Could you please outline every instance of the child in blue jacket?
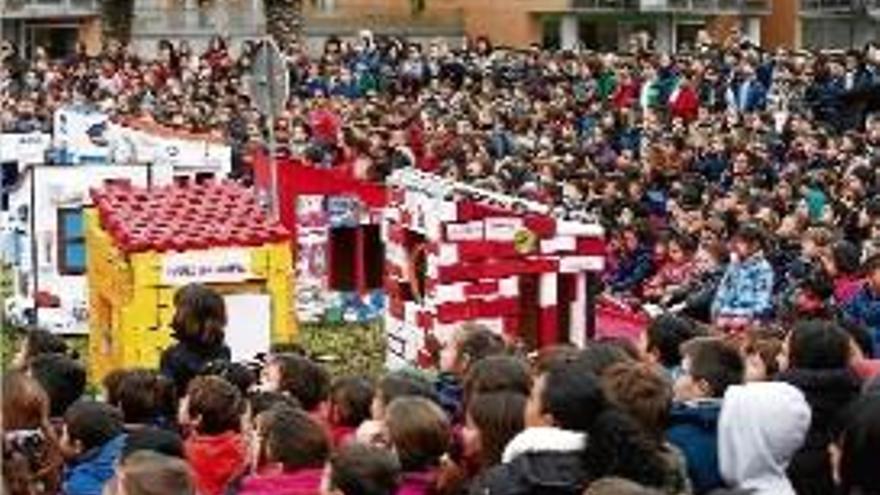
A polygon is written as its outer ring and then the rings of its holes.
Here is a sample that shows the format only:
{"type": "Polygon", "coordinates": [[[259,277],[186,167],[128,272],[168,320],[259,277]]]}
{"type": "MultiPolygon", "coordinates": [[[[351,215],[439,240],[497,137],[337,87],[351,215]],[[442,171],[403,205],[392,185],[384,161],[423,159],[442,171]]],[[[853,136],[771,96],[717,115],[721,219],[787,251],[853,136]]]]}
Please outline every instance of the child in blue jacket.
{"type": "Polygon", "coordinates": [[[113,477],[116,462],[119,457],[125,442],[124,425],[121,412],[108,404],[83,400],[72,405],[65,413],[63,432],[60,443],[61,450],[67,463],[63,481],[62,493],[66,495],[100,495],[106,482],[113,477]]]}

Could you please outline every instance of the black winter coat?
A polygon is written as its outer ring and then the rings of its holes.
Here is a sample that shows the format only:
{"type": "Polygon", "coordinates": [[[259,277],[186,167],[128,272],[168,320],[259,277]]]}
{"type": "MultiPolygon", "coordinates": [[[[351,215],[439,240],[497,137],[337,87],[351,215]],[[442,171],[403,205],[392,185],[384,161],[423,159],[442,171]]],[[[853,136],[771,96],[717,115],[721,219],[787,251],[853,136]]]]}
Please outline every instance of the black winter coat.
{"type": "Polygon", "coordinates": [[[230,348],[223,344],[212,346],[200,345],[184,341],[180,341],[163,351],[160,360],[160,372],[174,382],[177,394],[180,398],[186,394],[186,388],[190,380],[196,376],[208,362],[216,360],[230,360],[231,356],[230,348]]]}
{"type": "Polygon", "coordinates": [[[794,457],[787,471],[788,476],[798,495],[825,495],[835,493],[831,461],[828,446],[842,430],[842,416],[849,404],[860,395],[860,379],[848,369],[815,370],[805,369],[791,369],[777,375],[776,380],[791,384],[803,392],[812,412],[811,424],[804,444],[794,457]]]}
{"type": "Polygon", "coordinates": [[[493,467],[470,488],[470,495],[529,495],[533,494],[552,495],[582,495],[591,478],[585,468],[581,452],[559,452],[546,451],[528,453],[517,456],[510,462],[493,467]]]}

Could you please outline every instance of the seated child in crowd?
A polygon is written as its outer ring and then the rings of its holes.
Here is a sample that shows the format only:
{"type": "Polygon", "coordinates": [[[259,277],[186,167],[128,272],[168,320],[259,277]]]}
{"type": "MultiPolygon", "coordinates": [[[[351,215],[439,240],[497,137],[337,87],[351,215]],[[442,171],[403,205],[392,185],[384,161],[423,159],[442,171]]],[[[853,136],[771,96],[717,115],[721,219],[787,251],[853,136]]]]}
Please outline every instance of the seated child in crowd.
{"type": "Polygon", "coordinates": [[[468,407],[472,398],[480,394],[499,392],[512,392],[528,396],[532,383],[532,378],[528,364],[523,358],[510,355],[494,355],[481,360],[471,367],[464,381],[464,407],[468,407]]]}
{"type": "Polygon", "coordinates": [[[199,375],[211,375],[218,376],[225,379],[238,388],[242,396],[246,396],[254,385],[256,385],[258,379],[255,372],[246,364],[239,362],[233,362],[223,359],[218,359],[208,363],[200,370],[199,375]]]}
{"type": "Polygon", "coordinates": [[[510,391],[497,391],[499,392],[477,393],[469,400],[464,427],[462,429],[463,451],[463,466],[469,478],[477,478],[490,468],[501,463],[503,451],[509,442],[524,429],[524,411],[528,395],[510,391]]]}
{"type": "Polygon", "coordinates": [[[67,461],[62,490],[65,495],[100,495],[106,482],[113,476],[115,464],[119,457],[126,439],[122,415],[119,410],[105,403],[86,400],[75,402],[65,413],[63,431],[60,441],[61,451],[67,461]]]}
{"type": "Polygon", "coordinates": [[[876,254],[867,260],[864,264],[863,270],[865,274],[865,280],[859,290],[855,292],[851,299],[844,309],[847,316],[856,322],[860,323],[867,327],[871,333],[874,340],[874,355],[880,355],[880,254],[876,254]]]}
{"type": "Polygon", "coordinates": [[[323,408],[327,400],[330,386],[330,376],[324,367],[304,356],[292,353],[283,353],[270,356],[267,363],[262,372],[261,383],[262,390],[287,393],[299,401],[301,407],[316,419],[323,423],[325,415],[323,408]]]}
{"type": "Polygon", "coordinates": [[[300,495],[317,495],[321,493],[321,484],[325,463],[329,457],[330,449],[329,439],[323,426],[301,409],[295,409],[279,404],[261,413],[256,419],[256,428],[252,450],[256,456],[253,467],[253,474],[242,479],[238,486],[233,486],[231,492],[241,495],[270,495],[277,494],[300,495]]]}
{"type": "Polygon", "coordinates": [[[478,324],[468,323],[460,328],[440,352],[440,372],[436,384],[436,388],[440,403],[454,421],[460,420],[463,397],[462,383],[470,368],[479,361],[489,356],[505,353],[505,343],[499,335],[484,326],[478,324]]]}
{"type": "Polygon", "coordinates": [[[2,377],[2,403],[3,461],[2,465],[3,485],[10,495],[27,494],[57,493],[60,485],[61,466],[62,462],[57,445],[57,438],[54,430],[48,422],[49,400],[45,392],[38,382],[21,371],[6,371],[2,377]]]}
{"type": "Polygon", "coordinates": [[[795,491],[786,473],[786,469],[797,451],[804,443],[811,420],[811,409],[804,396],[798,389],[786,383],[774,382],[761,382],[730,386],[725,393],[718,426],[718,452],[721,475],[728,487],[757,495],[794,495],[795,491]]]}
{"type": "Polygon", "coordinates": [[[662,301],[690,282],[696,270],[696,266],[694,262],[694,256],[697,246],[696,240],[685,234],[676,234],[669,239],[665,258],[655,274],[646,282],[643,288],[643,295],[647,300],[662,301]]]}
{"type": "Polygon", "coordinates": [[[175,416],[176,395],[173,383],[166,377],[153,370],[141,369],[132,369],[109,375],[110,380],[104,380],[107,387],[107,402],[121,410],[127,430],[131,431],[148,426],[168,426],[175,416]]]}
{"type": "Polygon", "coordinates": [[[374,390],[372,383],[365,377],[351,376],[337,378],[331,385],[329,406],[327,419],[331,429],[331,442],[334,448],[338,448],[353,440],[357,429],[364,421],[370,419],[374,390]]]}
{"type": "Polygon", "coordinates": [[[670,383],[658,367],[647,363],[621,363],[610,367],[602,377],[602,388],[609,402],[628,415],[640,426],[650,444],[663,463],[664,475],[662,488],[669,494],[691,494],[691,487],[687,475],[685,458],[677,447],[667,442],[664,435],[673,399],[673,392],[670,383]]]}
{"type": "Polygon", "coordinates": [[[413,396],[422,397],[439,404],[439,400],[432,384],[427,380],[414,372],[396,371],[385,374],[380,380],[374,394],[371,406],[371,420],[363,422],[356,432],[356,440],[363,443],[384,445],[387,441],[383,425],[388,405],[396,398],[413,396]]]}
{"type": "Polygon", "coordinates": [[[238,389],[224,379],[214,376],[202,376],[191,379],[187,393],[180,405],[179,421],[181,428],[188,432],[185,441],[185,455],[193,470],[199,493],[203,495],[219,495],[223,493],[229,482],[244,471],[246,459],[246,447],[240,431],[243,405],[238,389]]]}
{"type": "Polygon", "coordinates": [[[26,331],[20,342],[18,350],[12,359],[11,366],[16,369],[26,369],[30,361],[39,356],[45,354],[55,354],[68,355],[73,358],[78,357],[69,353],[69,347],[63,338],[46,330],[37,328],[33,328],[26,331]]]}
{"type": "Polygon", "coordinates": [[[330,459],[329,468],[325,473],[326,495],[395,495],[398,491],[400,471],[400,465],[396,456],[387,449],[354,443],[341,449],[330,459]]]}
{"type": "Polygon", "coordinates": [[[103,495],[196,495],[196,489],[190,468],[184,460],[178,457],[165,455],[147,450],[141,450],[135,452],[121,461],[117,467],[115,476],[105,487],[103,495]]]}
{"type": "Polygon", "coordinates": [[[397,454],[402,472],[401,485],[397,495],[425,495],[436,492],[440,487],[441,458],[446,454],[450,446],[451,432],[450,422],[442,409],[435,403],[422,397],[402,397],[394,400],[388,406],[384,422],[390,448],[397,454]]]}
{"type": "Polygon", "coordinates": [[[744,379],[745,365],[738,349],[720,338],[703,337],[693,339],[682,345],[682,371],[674,385],[675,402],[670,413],[669,425],[666,431],[666,439],[681,450],[687,462],[688,475],[695,493],[699,495],[724,486],[718,466],[717,447],[717,425],[722,405],[722,397],[729,386],[742,383],[744,379]]]}
{"type": "Polygon", "coordinates": [[[36,379],[48,394],[50,405],[50,417],[54,423],[60,423],[68,408],[75,402],[81,398],[85,390],[86,382],[86,371],[82,364],[69,356],[61,354],[42,354],[29,361],[27,370],[29,375],[36,379]]]}
{"type": "Polygon", "coordinates": [[[640,336],[639,346],[642,359],[647,362],[661,365],[671,378],[675,378],[679,372],[682,359],[680,347],[683,343],[695,337],[705,335],[706,331],[692,320],[671,314],[663,314],[651,321],[647,328],[640,336]]]}
{"type": "Polygon", "coordinates": [[[126,440],[121,453],[120,462],[123,462],[127,458],[133,454],[140,451],[149,451],[166,456],[175,457],[182,459],[186,459],[183,440],[180,435],[175,432],[168,429],[151,426],[145,426],[128,433],[126,440]]]}

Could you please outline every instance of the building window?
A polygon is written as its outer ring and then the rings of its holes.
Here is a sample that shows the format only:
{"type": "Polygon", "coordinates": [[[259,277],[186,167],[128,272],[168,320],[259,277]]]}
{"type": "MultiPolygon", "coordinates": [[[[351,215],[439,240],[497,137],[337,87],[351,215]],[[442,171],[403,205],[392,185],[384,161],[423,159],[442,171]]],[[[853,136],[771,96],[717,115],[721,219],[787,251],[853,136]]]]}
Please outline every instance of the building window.
{"type": "Polygon", "coordinates": [[[330,229],[329,240],[329,272],[329,286],[331,290],[349,292],[357,290],[357,276],[356,245],[357,227],[337,227],[330,229]]]}
{"type": "Polygon", "coordinates": [[[382,288],[384,284],[384,245],[381,235],[381,230],[379,225],[361,225],[363,241],[363,255],[365,286],[369,290],[382,288]],[[380,260],[378,263],[373,260],[380,260]]]}
{"type": "Polygon", "coordinates": [[[335,11],[336,5],[336,0],[312,0],[312,6],[318,11],[322,13],[331,13],[335,11]]]}
{"type": "Polygon", "coordinates": [[[58,260],[58,270],[61,275],[81,275],[85,273],[86,267],[86,257],[83,215],[82,207],[74,208],[59,208],[58,213],[58,247],[59,251],[58,260]]]}

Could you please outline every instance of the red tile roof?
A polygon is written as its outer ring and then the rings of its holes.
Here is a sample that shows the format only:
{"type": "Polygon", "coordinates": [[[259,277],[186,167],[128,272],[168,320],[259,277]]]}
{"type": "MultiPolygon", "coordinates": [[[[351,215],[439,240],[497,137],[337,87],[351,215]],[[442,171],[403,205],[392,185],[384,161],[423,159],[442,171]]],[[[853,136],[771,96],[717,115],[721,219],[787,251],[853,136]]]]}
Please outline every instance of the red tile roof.
{"type": "Polygon", "coordinates": [[[101,225],[110,235],[121,250],[127,253],[150,251],[180,251],[206,249],[214,247],[257,246],[267,243],[289,240],[291,236],[288,230],[278,222],[270,220],[257,202],[253,191],[235,183],[224,181],[154,187],[150,189],[135,187],[127,183],[108,183],[103,188],[91,190],[92,200],[99,214],[101,225]]]}

